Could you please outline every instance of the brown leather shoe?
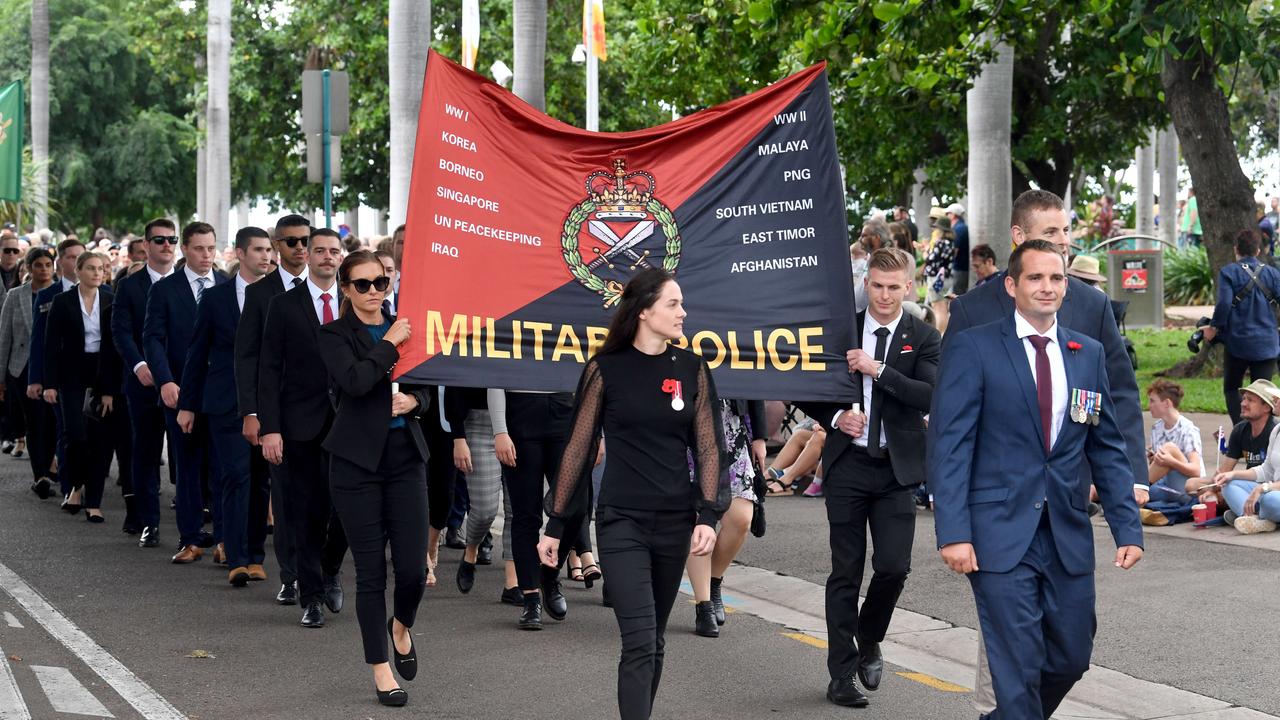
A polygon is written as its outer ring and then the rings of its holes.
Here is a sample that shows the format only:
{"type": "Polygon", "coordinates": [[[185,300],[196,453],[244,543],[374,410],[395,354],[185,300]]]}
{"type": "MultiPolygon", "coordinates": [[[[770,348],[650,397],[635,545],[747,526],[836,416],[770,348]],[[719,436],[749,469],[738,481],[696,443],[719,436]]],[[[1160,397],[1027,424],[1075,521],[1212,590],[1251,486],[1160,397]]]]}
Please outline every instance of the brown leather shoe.
{"type": "Polygon", "coordinates": [[[203,552],[197,545],[188,545],[180,549],[178,553],[173,556],[171,560],[172,564],[189,564],[200,560],[203,556],[203,552]]]}
{"type": "Polygon", "coordinates": [[[213,554],[213,563],[222,565],[226,564],[226,555],[224,545],[223,543],[218,543],[215,548],[213,554]]]}
{"type": "Polygon", "coordinates": [[[244,567],[238,567],[233,569],[229,572],[228,579],[230,584],[236,587],[246,587],[250,578],[248,569],[244,567]]]}
{"type": "Polygon", "coordinates": [[[263,566],[259,564],[251,564],[246,567],[250,581],[264,581],[267,579],[267,575],[263,566]]]}

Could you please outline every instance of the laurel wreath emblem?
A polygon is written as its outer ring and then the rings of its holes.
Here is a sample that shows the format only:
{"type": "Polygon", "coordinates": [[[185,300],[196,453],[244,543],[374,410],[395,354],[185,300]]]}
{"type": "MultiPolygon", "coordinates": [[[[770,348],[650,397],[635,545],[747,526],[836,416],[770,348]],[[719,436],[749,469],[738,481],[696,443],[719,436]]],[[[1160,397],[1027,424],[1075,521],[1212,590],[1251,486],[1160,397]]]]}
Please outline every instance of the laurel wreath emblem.
{"type": "MultiPolygon", "coordinates": [[[[589,197],[570,210],[564,221],[561,238],[562,256],[571,273],[580,284],[603,297],[603,306],[607,308],[614,306],[619,302],[624,288],[622,284],[614,280],[606,281],[594,275],[580,257],[578,237],[581,227],[591,213],[597,209],[596,203],[589,197]]],[[[665,254],[662,266],[667,272],[674,274],[679,264],[681,253],[681,239],[674,215],[665,205],[655,199],[651,199],[644,208],[653,215],[666,237],[665,254]]]]}

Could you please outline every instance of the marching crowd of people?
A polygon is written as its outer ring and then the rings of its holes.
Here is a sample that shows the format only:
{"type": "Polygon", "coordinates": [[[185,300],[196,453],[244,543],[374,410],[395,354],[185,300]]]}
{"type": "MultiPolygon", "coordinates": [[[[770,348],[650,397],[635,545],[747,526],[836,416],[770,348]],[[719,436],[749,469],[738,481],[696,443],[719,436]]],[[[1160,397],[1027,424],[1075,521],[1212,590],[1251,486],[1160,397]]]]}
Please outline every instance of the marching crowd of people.
{"type": "MultiPolygon", "coordinates": [[[[763,401],[719,397],[705,360],[668,344],[682,336],[686,311],[677,279],[656,268],[637,272],[625,288],[601,350],[587,362],[575,393],[425,386],[392,381],[401,349],[417,329],[396,311],[405,228],[375,250],[290,214],[269,230],[241,227],[226,258],[211,225],[155,219],[122,248],[66,238],[53,248],[7,233],[0,237],[0,278],[7,290],[0,319],[6,452],[29,458],[33,493],[103,524],[102,499],[114,459],[125,511],[122,527],[143,548],[176,547],[171,563],[194,564],[210,550],[235,588],[265,580],[269,534],[279,582],[276,603],[301,606],[301,626],[318,629],[345,605],[341,570],[350,551],[364,656],[382,705],[403,706],[418,662],[410,631],[427,588],[435,585],[440,544],[463,550],[454,581],[464,595],[474,590],[477,566],[494,562],[493,523],[502,508],[503,601],[519,607],[516,627],[534,631],[569,614],[560,572],[589,586],[602,579],[621,634],[617,705],[622,718],[649,718],[661,679],[667,622],[686,571],[694,588],[696,634],[715,638],[726,620],[720,582],[756,523],[763,496],[798,491],[825,498],[833,568],[826,584],[830,702],[862,708],[884,675],[880,646],[910,571],[917,503],[934,508],[941,560],[971,581],[982,627],[978,705],[989,717],[1048,717],[1090,663],[1093,620],[1093,538],[1089,516],[1101,505],[1117,545],[1116,566],[1130,569],[1142,556],[1141,525],[1215,499],[1242,532],[1272,529],[1280,518],[1280,454],[1274,417],[1280,391],[1261,377],[1237,393],[1240,416],[1215,475],[1205,471],[1198,432],[1178,410],[1182,389],[1166,380],[1145,388],[1156,428],[1145,438],[1136,379],[1097,269],[1070,262],[1071,223],[1059,197],[1029,190],[1013,204],[1010,267],[999,271],[989,245],[969,246],[962,205],[945,208],[922,235],[906,216],[869,220],[851,249],[857,324],[846,359],[857,402],[797,402],[805,417],[771,465],[765,459],[769,422],[763,401]],[[162,527],[161,486],[165,473],[174,485],[174,527],[162,527]],[[392,613],[387,615],[388,548],[392,571],[392,613]],[[926,285],[926,303],[915,303],[917,282],[926,285]],[[861,600],[867,559],[873,574],[861,600]]],[[[1236,244],[1243,266],[1258,250],[1250,230],[1236,244]]],[[[1229,310],[1218,325],[1224,338],[1239,331],[1229,310]]]]}

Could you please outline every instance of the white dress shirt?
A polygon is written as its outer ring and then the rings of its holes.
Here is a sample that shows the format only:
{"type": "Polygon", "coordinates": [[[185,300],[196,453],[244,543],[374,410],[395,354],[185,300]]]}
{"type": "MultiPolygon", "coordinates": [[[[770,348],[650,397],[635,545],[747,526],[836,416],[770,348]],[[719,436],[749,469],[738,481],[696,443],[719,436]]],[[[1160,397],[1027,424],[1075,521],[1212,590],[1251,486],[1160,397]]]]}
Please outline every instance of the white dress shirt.
{"type": "Polygon", "coordinates": [[[294,279],[308,280],[309,275],[305,265],[302,273],[296,276],[288,272],[283,265],[279,265],[277,271],[281,278],[284,287],[286,291],[293,289],[295,286],[294,279]]]}
{"type": "Polygon", "coordinates": [[[69,290],[74,287],[77,283],[70,280],[66,278],[60,278],[59,280],[61,284],[62,292],[65,292],[69,290]]]}
{"type": "Polygon", "coordinates": [[[318,286],[308,277],[306,283],[313,300],[313,307],[321,324],[325,323],[323,308],[324,301],[322,301],[320,296],[325,293],[329,294],[328,302],[332,312],[332,318],[336,320],[339,315],[338,283],[335,281],[330,289],[326,290],[322,289],[318,286]]]}
{"type": "MultiPolygon", "coordinates": [[[[861,341],[861,348],[874,359],[877,337],[874,332],[881,327],[887,328],[890,332],[886,337],[886,358],[895,332],[902,318],[902,311],[887,325],[881,325],[868,311],[865,316],[861,341]]],[[[872,394],[875,379],[873,375],[864,373],[862,377],[862,410],[869,420],[872,404],[872,394]]],[[[867,448],[869,440],[869,422],[864,424],[863,432],[852,441],[857,445],[867,448]]],[[[888,439],[883,430],[883,422],[881,421],[879,434],[881,446],[887,447],[888,439]]]]}
{"type": "Polygon", "coordinates": [[[201,279],[203,282],[205,292],[215,286],[215,282],[214,277],[211,270],[203,276],[196,274],[188,267],[184,266],[183,270],[189,285],[193,293],[193,298],[198,302],[200,301],[201,287],[201,279]]]}
{"type": "Polygon", "coordinates": [[[238,307],[242,314],[245,303],[245,295],[247,287],[249,283],[237,272],[234,282],[238,307]]]}
{"type": "Polygon", "coordinates": [[[91,299],[91,308],[87,311],[84,306],[83,298],[77,298],[80,307],[84,328],[84,352],[89,353],[96,353],[100,351],[102,338],[100,296],[99,290],[95,289],[91,299]]]}
{"type": "Polygon", "coordinates": [[[163,278],[167,277],[173,273],[172,267],[164,273],[162,274],[152,268],[148,265],[145,266],[146,271],[150,277],[151,283],[154,284],[163,278]]]}
{"type": "MultiPolygon", "coordinates": [[[[1049,341],[1045,348],[1049,363],[1052,383],[1052,421],[1050,431],[1051,446],[1055,444],[1061,430],[1067,411],[1069,393],[1062,350],[1058,342],[1058,324],[1055,316],[1053,324],[1044,335],[1049,341]]],[[[1036,382],[1036,350],[1028,338],[1031,336],[1042,335],[1016,310],[1014,315],[1016,335],[1021,339],[1031,371],[1032,379],[1036,382]]]]}

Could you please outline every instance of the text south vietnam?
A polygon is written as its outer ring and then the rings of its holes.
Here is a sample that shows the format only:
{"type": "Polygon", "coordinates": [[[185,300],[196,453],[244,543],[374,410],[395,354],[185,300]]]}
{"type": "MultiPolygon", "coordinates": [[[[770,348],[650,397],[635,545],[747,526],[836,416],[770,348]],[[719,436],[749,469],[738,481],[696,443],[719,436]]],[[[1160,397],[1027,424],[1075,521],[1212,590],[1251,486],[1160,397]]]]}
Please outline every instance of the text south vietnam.
{"type": "MultiPolygon", "coordinates": [[[[499,359],[567,361],[582,363],[601,348],[608,328],[592,326],[583,327],[526,320],[501,320],[473,315],[453,314],[447,318],[438,311],[428,311],[423,341],[428,357],[436,355],[499,359]]],[[[820,342],[824,329],[815,326],[764,330],[727,331],[723,333],[702,330],[673,342],[676,347],[690,348],[702,356],[713,369],[723,365],[736,370],[825,371],[826,363],[820,359],[824,349],[820,342]]]]}

